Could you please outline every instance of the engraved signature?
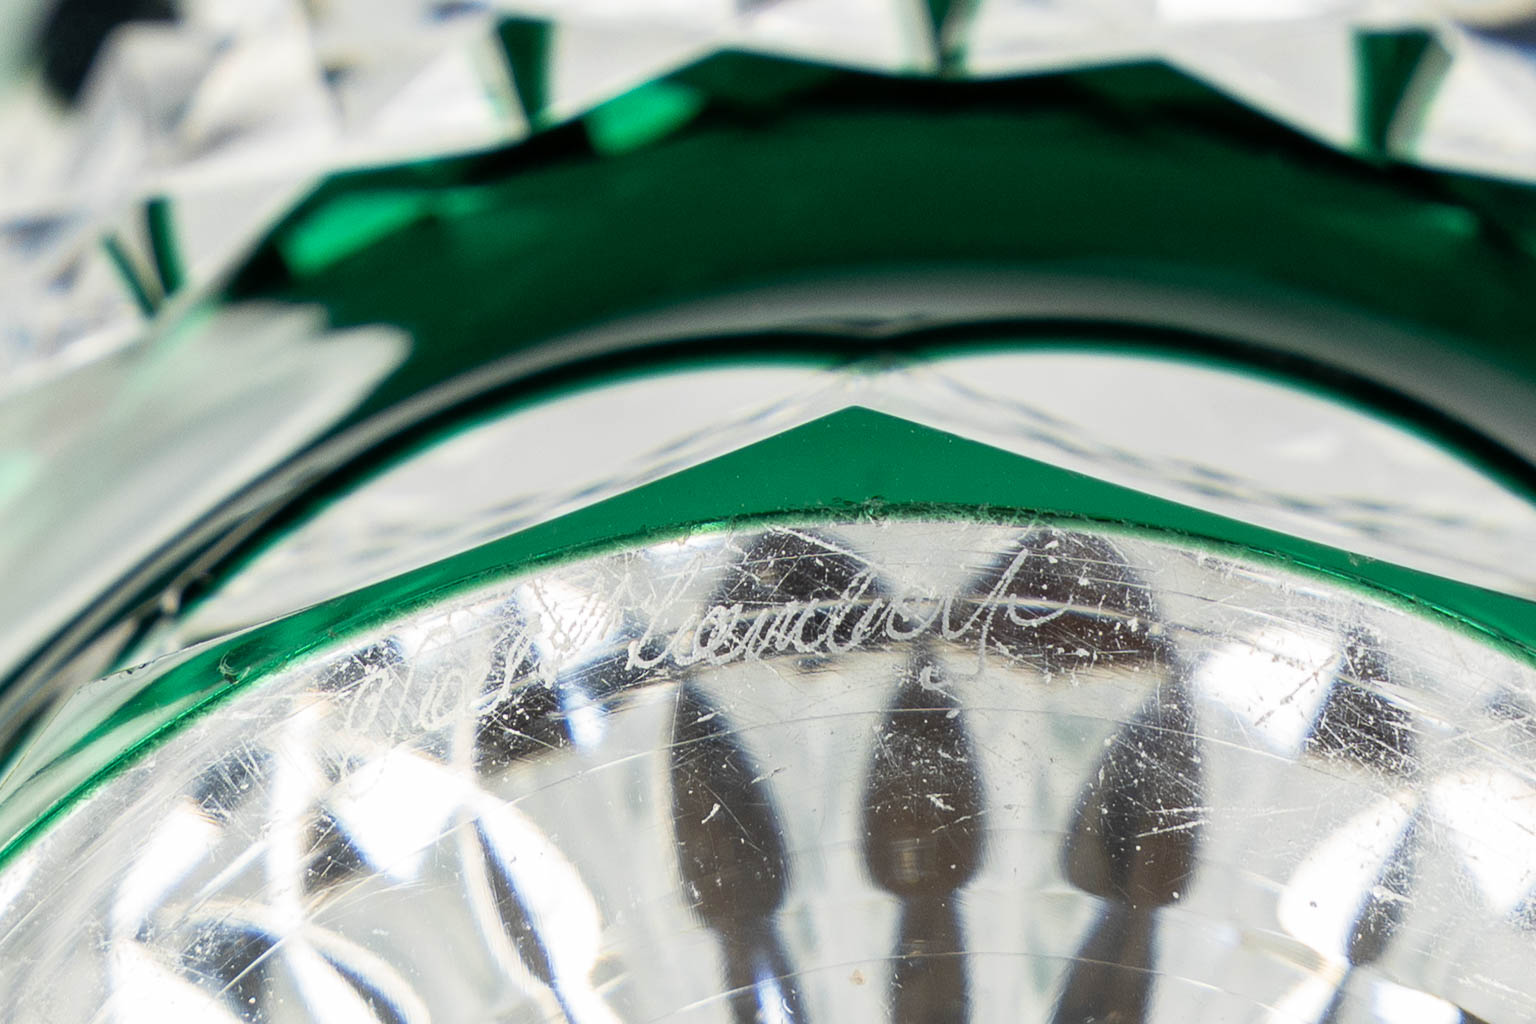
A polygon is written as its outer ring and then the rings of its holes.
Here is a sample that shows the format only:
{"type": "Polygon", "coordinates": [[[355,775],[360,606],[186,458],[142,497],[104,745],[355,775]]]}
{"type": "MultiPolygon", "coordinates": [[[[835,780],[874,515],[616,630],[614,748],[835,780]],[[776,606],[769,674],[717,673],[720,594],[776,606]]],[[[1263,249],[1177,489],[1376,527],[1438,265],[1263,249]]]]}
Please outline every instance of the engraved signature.
{"type": "Polygon", "coordinates": [[[704,610],[685,613],[680,623],[666,606],[650,616],[640,636],[628,644],[626,669],[649,669],[667,663],[682,668],[702,662],[715,666],[781,654],[818,655],[842,654],[890,641],[905,641],[933,633],[950,642],[971,640],[984,657],[996,618],[1001,613],[1014,627],[1037,627],[1064,615],[1070,609],[1011,594],[1032,552],[1022,548],[985,594],[974,593],[885,596],[876,591],[876,574],[871,568],[858,573],[836,597],[806,601],[794,600],[748,608],[743,603],[716,604],[704,610]]]}

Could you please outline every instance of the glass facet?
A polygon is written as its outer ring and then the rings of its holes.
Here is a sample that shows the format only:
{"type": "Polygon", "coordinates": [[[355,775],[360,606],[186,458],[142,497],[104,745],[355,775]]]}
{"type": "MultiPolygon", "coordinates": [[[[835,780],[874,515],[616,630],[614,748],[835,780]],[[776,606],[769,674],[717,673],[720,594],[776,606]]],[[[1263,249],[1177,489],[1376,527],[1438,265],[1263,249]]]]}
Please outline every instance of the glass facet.
{"type": "Polygon", "coordinates": [[[1382,1021],[1520,1020],[1532,1010],[1525,979],[1536,856],[1529,833],[1532,666],[1448,623],[1285,571],[1150,536],[1054,525],[935,521],[815,522],[700,532],[518,576],[393,621],[242,690],[89,794],[7,865],[0,962],[14,1020],[387,1021],[569,1020],[1382,1021]]]}
{"type": "Polygon", "coordinates": [[[8,0],[0,63],[0,1022],[695,1022],[1507,1024],[1534,1019],[1536,646],[1536,10],[1522,0],[507,0],[449,4],[419,0],[8,0]]]}

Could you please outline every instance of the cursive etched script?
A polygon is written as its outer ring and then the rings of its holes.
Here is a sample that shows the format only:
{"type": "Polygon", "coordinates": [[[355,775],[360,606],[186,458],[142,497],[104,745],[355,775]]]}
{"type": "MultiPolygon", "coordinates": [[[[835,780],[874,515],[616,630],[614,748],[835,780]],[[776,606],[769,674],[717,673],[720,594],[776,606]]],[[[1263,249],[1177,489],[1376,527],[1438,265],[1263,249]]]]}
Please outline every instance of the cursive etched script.
{"type": "Polygon", "coordinates": [[[714,666],[784,654],[833,655],[934,634],[952,643],[974,643],[980,656],[989,652],[994,623],[1001,614],[1013,628],[1035,628],[1055,620],[1072,610],[1062,603],[1032,599],[1017,592],[1033,551],[1021,549],[985,592],[882,596],[875,587],[876,573],[871,569],[859,572],[836,597],[747,606],[742,603],[715,604],[704,610],[684,613],[680,622],[665,609],[651,615],[640,636],[627,645],[627,668],[648,669],[667,663],[683,668],[700,662],[714,666]]]}

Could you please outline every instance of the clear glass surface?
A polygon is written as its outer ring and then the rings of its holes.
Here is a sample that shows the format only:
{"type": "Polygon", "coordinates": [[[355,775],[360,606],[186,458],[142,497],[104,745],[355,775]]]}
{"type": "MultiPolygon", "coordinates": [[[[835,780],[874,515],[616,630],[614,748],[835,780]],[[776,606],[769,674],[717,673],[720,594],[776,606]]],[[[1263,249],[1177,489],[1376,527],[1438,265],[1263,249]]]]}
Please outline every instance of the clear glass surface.
{"type": "Polygon", "coordinates": [[[941,357],[872,360],[839,367],[731,365],[654,373],[578,391],[557,400],[512,408],[412,453],[330,503],[150,634],[124,660],[130,664],[254,626],[552,519],[850,406],[878,411],[1232,519],[1526,598],[1536,598],[1536,569],[1522,555],[1536,548],[1536,505],[1402,422],[1283,383],[1194,360],[1043,346],[1029,352],[1003,344],[941,357]]]}
{"type": "Polygon", "coordinates": [[[610,1022],[1515,1024],[1536,1019],[1536,602],[1536,64],[1531,3],[1498,0],[0,0],[0,358],[0,1024],[610,1022]]]}
{"type": "Polygon", "coordinates": [[[1526,968],[1536,948],[1532,666],[1456,625],[1307,576],[1146,534],[957,520],[788,523],[762,529],[705,531],[527,573],[437,603],[247,685],[98,786],[15,857],[0,877],[0,1019],[32,1022],[931,1021],[1517,1022],[1536,1012],[1526,968]]]}

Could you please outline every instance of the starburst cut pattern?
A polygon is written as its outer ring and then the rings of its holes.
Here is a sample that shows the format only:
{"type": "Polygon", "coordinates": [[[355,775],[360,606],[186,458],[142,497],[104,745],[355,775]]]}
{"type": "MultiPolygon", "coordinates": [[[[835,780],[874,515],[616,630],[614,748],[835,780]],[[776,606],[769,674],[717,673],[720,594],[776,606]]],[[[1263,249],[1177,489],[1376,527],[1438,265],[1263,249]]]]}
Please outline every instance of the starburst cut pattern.
{"type": "Polygon", "coordinates": [[[0,282],[7,312],[0,324],[0,372],[20,381],[126,343],[173,293],[215,282],[280,215],[327,173],[349,167],[443,156],[505,145],[538,130],[590,114],[596,144],[621,148],[696,109],[708,98],[666,76],[715,52],[738,51],[900,76],[989,79],[1143,60],[1161,61],[1313,136],[1343,149],[1527,181],[1536,167],[1536,78],[1518,7],[1419,0],[1277,0],[1237,6],[1194,0],[975,0],[949,3],[891,0],[642,0],[620,4],[571,0],[331,2],[187,0],[174,20],[127,21],[107,36],[78,93],[67,103],[48,93],[39,75],[0,100],[0,282]],[[620,120],[602,112],[621,97],[633,106],[620,120]]]}

